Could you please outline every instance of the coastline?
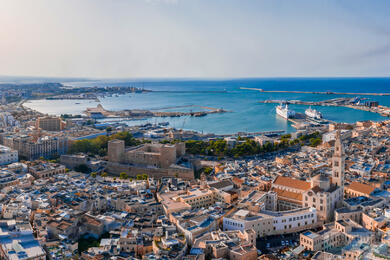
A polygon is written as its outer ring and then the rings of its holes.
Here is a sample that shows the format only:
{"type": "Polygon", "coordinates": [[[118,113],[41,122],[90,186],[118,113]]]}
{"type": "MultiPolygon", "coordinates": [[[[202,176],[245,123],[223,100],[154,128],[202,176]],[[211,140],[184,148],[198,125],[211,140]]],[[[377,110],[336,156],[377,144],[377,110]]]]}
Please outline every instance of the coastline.
{"type": "MultiPolygon", "coordinates": [[[[151,116],[130,118],[126,115],[120,123],[130,126],[167,121],[170,127],[203,133],[213,133],[217,135],[233,135],[239,132],[255,132],[284,131],[288,133],[297,132],[292,123],[278,117],[275,112],[275,106],[270,104],[261,104],[258,99],[265,98],[271,99],[308,100],[315,103],[329,95],[319,95],[279,93],[272,93],[257,94],[253,92],[239,90],[240,83],[234,82],[228,84],[215,82],[200,85],[197,83],[188,88],[185,83],[177,82],[173,83],[159,82],[152,85],[144,85],[153,91],[142,94],[137,93],[122,95],[108,95],[101,98],[99,103],[89,100],[52,100],[28,99],[23,102],[30,102],[24,105],[52,115],[70,114],[79,115],[89,107],[95,107],[100,103],[109,111],[151,111],[151,116]],[[216,113],[198,117],[187,115],[194,111],[202,111],[207,108],[220,108],[222,107],[232,113],[216,113]],[[175,111],[186,113],[179,117],[155,117],[153,113],[161,113],[168,115],[175,111]],[[167,91],[168,87],[174,91],[167,91]]],[[[383,117],[379,114],[371,111],[352,109],[348,107],[324,107],[319,109],[328,121],[343,123],[353,123],[357,121],[384,121],[383,117]]],[[[390,103],[387,97],[377,97],[377,101],[388,106],[390,103]]],[[[297,112],[305,112],[301,108],[295,107],[297,112]]],[[[104,120],[98,119],[98,122],[104,123],[104,120]]],[[[349,90],[347,87],[340,90],[349,90]]]]}

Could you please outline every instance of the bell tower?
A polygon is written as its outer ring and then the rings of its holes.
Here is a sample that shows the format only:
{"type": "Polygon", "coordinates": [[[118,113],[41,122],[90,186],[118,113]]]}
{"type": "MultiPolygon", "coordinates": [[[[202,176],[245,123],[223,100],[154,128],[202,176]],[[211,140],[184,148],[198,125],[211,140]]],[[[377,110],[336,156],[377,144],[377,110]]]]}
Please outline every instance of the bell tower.
{"type": "Polygon", "coordinates": [[[342,145],[340,130],[336,130],[335,142],[334,151],[332,159],[332,182],[338,186],[343,188],[344,184],[345,162],[345,154],[343,144],[342,145]]]}

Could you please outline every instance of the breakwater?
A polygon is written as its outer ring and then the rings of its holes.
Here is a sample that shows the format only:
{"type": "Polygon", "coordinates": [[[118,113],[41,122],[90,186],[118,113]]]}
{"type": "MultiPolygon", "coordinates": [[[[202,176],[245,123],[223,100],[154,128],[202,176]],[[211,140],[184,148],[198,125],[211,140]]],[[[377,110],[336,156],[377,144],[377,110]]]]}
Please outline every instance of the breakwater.
{"type": "Polygon", "coordinates": [[[265,90],[258,88],[252,88],[240,87],[240,89],[247,90],[252,90],[267,93],[286,93],[305,94],[317,94],[336,95],[351,95],[380,96],[390,96],[390,93],[361,93],[355,92],[357,93],[349,92],[342,92],[326,91],[322,92],[316,91],[298,91],[294,90],[290,91],[284,90],[265,90]]]}

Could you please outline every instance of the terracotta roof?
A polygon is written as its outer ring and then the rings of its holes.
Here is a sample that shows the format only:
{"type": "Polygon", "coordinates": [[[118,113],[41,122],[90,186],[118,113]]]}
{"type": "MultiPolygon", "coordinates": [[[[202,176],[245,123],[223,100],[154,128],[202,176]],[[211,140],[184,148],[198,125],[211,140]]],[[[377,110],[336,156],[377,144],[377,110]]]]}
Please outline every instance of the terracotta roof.
{"type": "Polygon", "coordinates": [[[375,187],[374,187],[370,185],[357,182],[352,182],[350,185],[346,186],[346,188],[362,193],[369,195],[375,190],[375,187]]]}
{"type": "Polygon", "coordinates": [[[292,192],[276,188],[271,189],[278,194],[278,199],[290,201],[296,203],[302,203],[302,193],[300,193],[292,192]]]}
{"type": "Polygon", "coordinates": [[[279,176],[275,179],[274,184],[288,187],[301,190],[309,190],[311,187],[311,183],[309,182],[303,181],[296,179],[288,177],[279,176]]]}

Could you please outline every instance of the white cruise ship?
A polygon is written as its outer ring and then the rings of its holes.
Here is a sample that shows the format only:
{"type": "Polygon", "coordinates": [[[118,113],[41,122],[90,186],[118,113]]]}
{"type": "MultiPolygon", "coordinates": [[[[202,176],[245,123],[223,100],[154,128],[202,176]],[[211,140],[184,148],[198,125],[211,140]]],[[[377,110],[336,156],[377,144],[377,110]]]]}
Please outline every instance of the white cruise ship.
{"type": "Polygon", "coordinates": [[[316,119],[321,119],[322,117],[322,116],[321,112],[317,111],[316,109],[312,109],[310,106],[309,108],[305,110],[305,114],[309,117],[316,119]]]}
{"type": "Polygon", "coordinates": [[[288,104],[283,105],[282,103],[281,105],[277,106],[276,109],[276,113],[286,119],[295,117],[296,112],[294,110],[290,110],[288,106],[288,104]]]}

